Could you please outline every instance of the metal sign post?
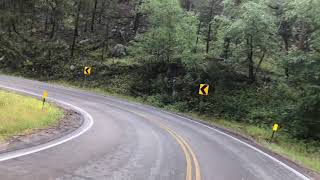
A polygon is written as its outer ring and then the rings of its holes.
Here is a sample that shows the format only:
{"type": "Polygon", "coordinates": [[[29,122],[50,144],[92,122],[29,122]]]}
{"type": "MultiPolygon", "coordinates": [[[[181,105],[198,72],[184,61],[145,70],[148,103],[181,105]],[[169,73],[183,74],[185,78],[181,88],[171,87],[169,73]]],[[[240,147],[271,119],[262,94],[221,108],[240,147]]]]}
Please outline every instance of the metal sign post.
{"type": "Polygon", "coordinates": [[[87,76],[90,76],[91,74],[92,68],[90,67],[85,67],[84,70],[84,81],[82,87],[85,87],[87,76]]]}
{"type": "Polygon", "coordinates": [[[45,91],[43,93],[42,99],[43,101],[42,106],[42,110],[44,110],[44,105],[45,107],[46,98],[48,97],[48,93],[49,92],[45,91]]]}
{"type": "Polygon", "coordinates": [[[273,126],[272,130],[272,134],[270,139],[270,143],[271,143],[274,137],[276,131],[278,131],[279,126],[276,122],[273,126]]]}

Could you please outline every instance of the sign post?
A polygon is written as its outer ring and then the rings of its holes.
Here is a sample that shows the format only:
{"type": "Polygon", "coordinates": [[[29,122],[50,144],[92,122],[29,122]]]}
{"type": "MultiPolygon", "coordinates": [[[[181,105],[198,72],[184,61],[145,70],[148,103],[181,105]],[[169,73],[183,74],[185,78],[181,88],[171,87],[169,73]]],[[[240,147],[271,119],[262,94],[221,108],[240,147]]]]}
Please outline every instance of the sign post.
{"type": "Polygon", "coordinates": [[[84,70],[84,80],[83,87],[85,87],[86,80],[87,76],[90,76],[91,74],[91,72],[92,68],[90,67],[85,67],[84,70]]]}
{"type": "Polygon", "coordinates": [[[273,126],[272,130],[272,134],[270,140],[270,144],[272,142],[275,132],[278,131],[279,126],[276,122],[273,126]]]}
{"type": "Polygon", "coordinates": [[[42,110],[44,110],[44,105],[45,107],[46,98],[48,97],[48,93],[49,92],[45,91],[43,93],[42,99],[43,101],[42,106],[42,110]]]}

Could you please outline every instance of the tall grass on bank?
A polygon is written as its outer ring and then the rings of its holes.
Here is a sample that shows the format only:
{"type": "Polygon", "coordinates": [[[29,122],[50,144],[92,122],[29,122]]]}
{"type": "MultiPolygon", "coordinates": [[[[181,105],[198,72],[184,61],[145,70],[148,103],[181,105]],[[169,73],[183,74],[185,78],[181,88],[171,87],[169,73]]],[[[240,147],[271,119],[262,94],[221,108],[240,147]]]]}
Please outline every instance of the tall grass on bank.
{"type": "Polygon", "coordinates": [[[56,123],[59,119],[63,117],[63,111],[57,107],[51,104],[46,103],[44,110],[42,110],[42,101],[38,100],[34,98],[28,97],[5,91],[0,90],[0,142],[1,142],[15,135],[19,135],[31,131],[35,129],[45,128],[56,123]]]}

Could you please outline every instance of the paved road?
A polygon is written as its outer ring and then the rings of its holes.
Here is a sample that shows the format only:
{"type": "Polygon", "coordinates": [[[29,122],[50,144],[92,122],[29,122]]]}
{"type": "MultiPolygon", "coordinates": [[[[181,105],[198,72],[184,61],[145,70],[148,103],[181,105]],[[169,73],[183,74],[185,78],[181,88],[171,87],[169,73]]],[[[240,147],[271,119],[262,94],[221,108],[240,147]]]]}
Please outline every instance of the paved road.
{"type": "Polygon", "coordinates": [[[35,153],[6,161],[0,162],[0,180],[17,180],[21,179],[32,180],[43,180],[50,179],[67,180],[71,179],[80,180],[92,179],[103,180],[150,180],[255,180],[290,180],[303,179],[299,173],[289,169],[278,162],[244,143],[213,129],[178,116],[160,111],[154,108],[128,102],[111,97],[107,97],[74,89],[23,79],[5,76],[0,76],[0,85],[11,87],[39,94],[47,89],[50,97],[61,100],[81,108],[93,116],[94,124],[87,132],[76,138],[63,144],[35,153]]]}

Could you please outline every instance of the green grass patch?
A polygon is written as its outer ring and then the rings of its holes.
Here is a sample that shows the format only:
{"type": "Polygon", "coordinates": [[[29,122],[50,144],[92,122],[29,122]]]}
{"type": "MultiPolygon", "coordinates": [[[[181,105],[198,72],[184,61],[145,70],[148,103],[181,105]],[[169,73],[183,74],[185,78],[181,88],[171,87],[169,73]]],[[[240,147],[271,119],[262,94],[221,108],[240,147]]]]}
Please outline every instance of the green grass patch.
{"type": "Polygon", "coordinates": [[[46,103],[44,110],[42,110],[42,101],[36,99],[31,97],[28,97],[13,93],[5,91],[0,90],[0,143],[15,135],[19,135],[24,134],[33,130],[38,129],[45,128],[56,123],[59,119],[63,117],[63,110],[51,104],[46,103]]]}

